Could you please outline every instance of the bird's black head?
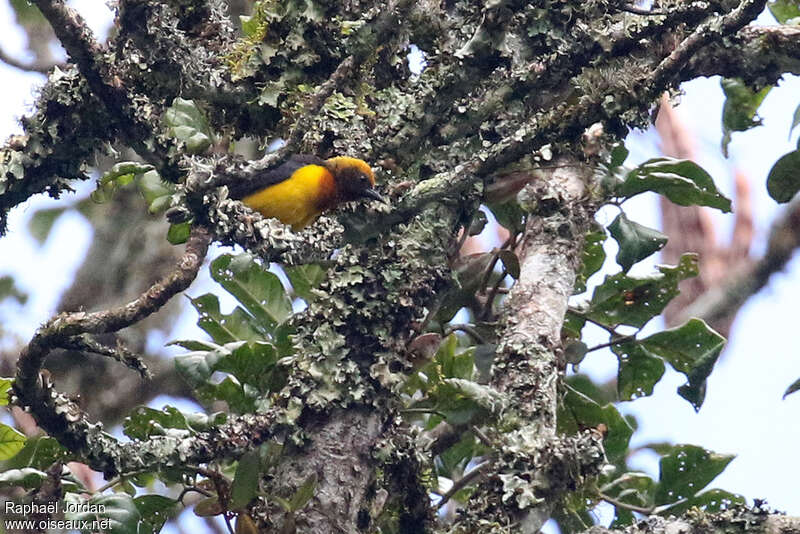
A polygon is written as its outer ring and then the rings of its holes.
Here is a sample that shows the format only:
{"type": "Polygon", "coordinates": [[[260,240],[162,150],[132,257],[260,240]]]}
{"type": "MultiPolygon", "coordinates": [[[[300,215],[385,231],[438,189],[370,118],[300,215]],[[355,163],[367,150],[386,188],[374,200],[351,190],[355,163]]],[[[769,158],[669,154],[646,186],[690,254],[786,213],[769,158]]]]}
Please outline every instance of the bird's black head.
{"type": "Polygon", "coordinates": [[[325,165],[334,177],[337,194],[341,202],[345,202],[365,198],[369,198],[386,203],[385,199],[374,189],[375,181],[373,172],[367,163],[360,159],[347,157],[337,157],[326,160],[325,165]]]}

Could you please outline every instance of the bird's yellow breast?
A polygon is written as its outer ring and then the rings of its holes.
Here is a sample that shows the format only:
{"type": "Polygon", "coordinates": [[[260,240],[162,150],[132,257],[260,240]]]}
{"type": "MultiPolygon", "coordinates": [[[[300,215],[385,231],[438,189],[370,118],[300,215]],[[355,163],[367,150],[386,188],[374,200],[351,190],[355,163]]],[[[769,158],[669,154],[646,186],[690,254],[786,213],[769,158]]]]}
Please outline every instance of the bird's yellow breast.
{"type": "Polygon", "coordinates": [[[329,171],[320,165],[307,165],[298,169],[287,179],[279,183],[267,187],[242,199],[247,206],[259,212],[266,217],[276,218],[285,224],[291,225],[294,231],[301,229],[315,220],[326,207],[326,202],[333,193],[334,188],[333,177],[329,171]]]}

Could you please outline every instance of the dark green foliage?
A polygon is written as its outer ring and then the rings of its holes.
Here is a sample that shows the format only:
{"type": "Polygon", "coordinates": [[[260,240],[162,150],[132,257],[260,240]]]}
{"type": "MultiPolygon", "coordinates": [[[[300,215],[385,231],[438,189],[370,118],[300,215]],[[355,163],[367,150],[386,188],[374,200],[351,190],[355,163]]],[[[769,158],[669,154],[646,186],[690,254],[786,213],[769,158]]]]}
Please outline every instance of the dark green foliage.
{"type": "Polygon", "coordinates": [[[667,243],[667,236],[658,231],[629,220],[622,211],[608,227],[610,234],[619,243],[619,250],[616,257],[616,261],[626,272],[636,263],[660,250],[667,243]]]}
{"type": "Polygon", "coordinates": [[[800,149],[786,154],[777,160],[768,174],[767,183],[767,190],[770,196],[779,203],[785,203],[790,201],[800,189],[800,149]]]}
{"type": "Polygon", "coordinates": [[[628,325],[640,328],[654,317],[660,314],[672,298],[678,294],[678,283],[682,280],[697,275],[697,256],[693,254],[684,254],[677,266],[658,266],[659,273],[640,278],[631,277],[622,273],[606,277],[603,283],[596,287],[584,315],[594,322],[611,327],[622,325],[628,325]]]}
{"type": "Polygon", "coordinates": [[[618,195],[625,198],[629,198],[646,191],[652,191],[663,195],[676,204],[684,206],[695,205],[714,207],[724,212],[731,212],[731,202],[718,191],[710,175],[695,163],[687,160],[679,160],[661,157],[648,160],[627,174],[616,190],[618,195]]]}
{"type": "Polygon", "coordinates": [[[723,154],[727,157],[728,153],[728,146],[731,140],[731,136],[734,131],[744,131],[762,124],[756,113],[762,102],[773,87],[767,86],[757,91],[744,84],[741,80],[731,79],[722,79],[721,84],[726,97],[722,115],[723,138],[722,145],[723,154]]]}

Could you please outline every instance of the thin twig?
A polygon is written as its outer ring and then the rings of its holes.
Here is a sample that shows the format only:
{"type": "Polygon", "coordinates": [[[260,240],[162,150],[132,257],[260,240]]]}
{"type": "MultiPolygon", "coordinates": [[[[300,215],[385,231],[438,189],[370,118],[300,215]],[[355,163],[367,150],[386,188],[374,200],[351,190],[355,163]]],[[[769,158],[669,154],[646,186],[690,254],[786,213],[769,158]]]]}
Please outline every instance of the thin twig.
{"type": "Polygon", "coordinates": [[[508,270],[504,268],[500,275],[499,279],[497,281],[494,285],[487,297],[485,305],[481,315],[482,320],[488,320],[490,317],[494,308],[493,307],[494,300],[498,293],[501,284],[508,274],[508,270]]]}
{"type": "Polygon", "coordinates": [[[653,507],[643,507],[631,504],[625,503],[602,493],[599,493],[600,498],[616,507],[648,515],[652,514],[654,509],[653,507]]]}
{"type": "Polygon", "coordinates": [[[100,494],[122,482],[124,479],[121,475],[113,478],[107,483],[102,486],[95,491],[96,494],[100,494]]]}
{"type": "Polygon", "coordinates": [[[634,333],[630,335],[624,335],[605,343],[599,344],[587,349],[585,352],[587,353],[606,348],[631,341],[636,340],[636,336],[634,333]]]}
{"type": "Polygon", "coordinates": [[[441,417],[442,419],[446,419],[446,415],[439,411],[433,409],[423,408],[408,408],[401,410],[401,413],[408,414],[416,414],[414,413],[435,415],[441,417]]]}
{"type": "Polygon", "coordinates": [[[440,509],[459,491],[474,481],[493,463],[487,460],[476,466],[458,480],[454,482],[452,486],[442,497],[435,507],[436,510],[440,509]]]}
{"type": "Polygon", "coordinates": [[[151,375],[143,360],[124,347],[118,342],[118,346],[115,348],[108,347],[97,342],[86,335],[79,335],[77,336],[69,337],[59,343],[60,347],[65,349],[88,352],[109,357],[125,365],[129,368],[138,372],[143,379],[150,379],[151,375]]]}
{"type": "Polygon", "coordinates": [[[21,61],[13,57],[9,54],[0,46],[0,61],[10,66],[26,72],[34,72],[44,74],[46,75],[57,64],[53,63],[38,62],[26,63],[21,61]]]}
{"type": "Polygon", "coordinates": [[[667,15],[669,12],[658,10],[649,10],[630,5],[620,6],[618,9],[621,11],[644,16],[660,16],[667,15]]]}
{"type": "Polygon", "coordinates": [[[177,500],[183,503],[183,499],[186,494],[190,492],[196,492],[206,497],[211,497],[213,494],[200,488],[196,486],[188,486],[183,489],[179,495],[176,500],[177,500]]]}
{"type": "Polygon", "coordinates": [[[456,331],[460,331],[464,332],[468,334],[476,341],[480,344],[485,344],[487,343],[485,339],[477,330],[474,325],[466,324],[449,324],[444,330],[444,335],[446,336],[456,331]]]}
{"type": "Polygon", "coordinates": [[[486,446],[491,449],[497,448],[497,444],[492,441],[481,429],[474,425],[472,425],[471,430],[476,437],[486,446]]]}

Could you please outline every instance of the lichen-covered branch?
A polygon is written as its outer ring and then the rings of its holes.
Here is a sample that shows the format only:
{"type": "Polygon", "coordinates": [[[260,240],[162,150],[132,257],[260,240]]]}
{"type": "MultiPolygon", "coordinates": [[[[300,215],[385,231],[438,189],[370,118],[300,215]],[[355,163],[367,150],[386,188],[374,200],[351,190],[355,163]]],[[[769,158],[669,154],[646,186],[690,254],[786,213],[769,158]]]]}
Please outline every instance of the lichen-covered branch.
{"type": "Polygon", "coordinates": [[[773,83],[786,73],[800,74],[800,28],[785,25],[772,27],[747,26],[725,39],[714,43],[692,57],[680,75],[682,79],[689,79],[696,76],[706,76],[719,75],[732,78],[741,78],[747,82],[761,86],[773,83]]]}
{"type": "Polygon", "coordinates": [[[56,35],[88,83],[91,90],[104,105],[109,113],[114,119],[121,137],[131,147],[144,159],[160,170],[165,179],[173,174],[167,167],[166,148],[157,146],[147,146],[144,141],[149,138],[153,138],[154,126],[144,121],[132,103],[132,95],[115,76],[113,66],[105,59],[105,51],[95,40],[92,33],[80,15],[61,0],[33,0],[35,4],[51,24],[56,35]]]}
{"type": "MultiPolygon", "coordinates": [[[[452,249],[480,204],[484,185],[510,169],[530,171],[545,166],[520,197],[527,219],[518,249],[521,275],[506,304],[492,376],[480,391],[498,401],[489,414],[486,461],[477,488],[453,529],[458,532],[537,531],[562,496],[591,480],[604,462],[600,433],[588,430],[569,437],[557,436],[555,426],[561,372],[560,330],[599,189],[592,181],[591,158],[577,158],[587,129],[601,122],[601,144],[619,139],[631,127],[646,124],[654,100],[699,69],[712,68],[703,56],[726,53],[738,38],[775,62],[760,75],[774,79],[782,67],[796,68],[788,53],[777,50],[790,36],[785,32],[761,40],[747,24],[765,3],[747,0],[733,11],[717,2],[688,2],[649,17],[630,16],[627,2],[559,2],[558,8],[513,0],[440,2],[378,1],[258,3],[243,40],[235,43],[220,0],[182,2],[120,1],[116,32],[107,47],[100,47],[62,0],[38,0],[79,69],[51,76],[25,134],[3,151],[0,200],[2,213],[38,192],[67,190],[70,179],[87,178],[83,166],[99,143],[121,141],[156,157],[161,176],[177,184],[173,212],[197,225],[183,264],[171,277],[126,306],[104,312],[62,314],[41,328],[21,356],[15,386],[17,402],[31,410],[41,426],[91,465],[109,475],[234,458],[275,436],[284,452],[260,480],[264,494],[288,498],[309,480],[318,481],[302,520],[304,532],[368,531],[386,508],[396,515],[401,533],[435,530],[427,479],[435,459],[466,432],[456,424],[427,450],[417,450],[418,430],[398,417],[404,400],[398,391],[415,368],[407,347],[434,314],[441,294],[453,284],[452,249]],[[295,352],[279,361],[287,382],[270,395],[267,414],[236,417],[218,428],[189,437],[155,436],[135,445],[120,445],[51,385],[40,369],[51,348],[76,347],[127,359],[131,355],[94,344],[85,334],[116,331],[150,314],[194,279],[210,237],[223,244],[239,244],[267,262],[319,263],[327,272],[305,310],[290,317],[295,352]],[[298,152],[359,156],[369,161],[394,202],[391,208],[346,207],[298,234],[226,197],[225,185],[251,177],[256,169],[275,165],[298,152]],[[282,149],[249,162],[234,155],[175,155],[181,144],[165,138],[158,121],[178,95],[193,96],[221,150],[247,136],[287,141],[282,149]],[[412,41],[426,52],[427,68],[419,76],[409,77],[406,46],[412,41]],[[68,132],[71,124],[89,137],[68,132]]],[[[247,511],[264,531],[289,531],[298,519],[271,499],[253,498],[247,511]]],[[[492,313],[496,290],[482,295],[492,313]]]]}
{"type": "Polygon", "coordinates": [[[535,182],[523,193],[530,214],[519,250],[521,276],[512,290],[504,312],[505,324],[493,365],[491,385],[509,398],[509,407],[499,424],[505,431],[498,437],[498,456],[493,475],[480,485],[468,504],[467,511],[457,522],[457,532],[502,532],[490,529],[491,525],[519,525],[520,532],[535,533],[549,517],[558,495],[568,488],[581,484],[585,477],[597,474],[605,459],[597,435],[590,433],[573,438],[556,437],[556,409],[558,401],[558,386],[563,367],[559,359],[561,352],[561,328],[578,267],[583,238],[592,219],[594,207],[586,189],[591,177],[590,168],[573,159],[563,158],[558,169],[546,173],[547,179],[535,182]],[[557,469],[553,462],[567,462],[557,469]]]}
{"type": "Polygon", "coordinates": [[[652,79],[655,86],[671,81],[684,65],[703,47],[713,41],[735,33],[757,17],[765,8],[766,0],[744,0],[736,9],[720,18],[712,20],[699,26],[695,31],[684,40],[664,59],[652,73],[652,79]]]}
{"type": "Polygon", "coordinates": [[[84,312],[62,313],[40,328],[31,341],[21,352],[14,382],[14,403],[32,414],[38,425],[76,454],[87,458],[91,466],[104,465],[103,471],[110,469],[109,460],[112,455],[105,447],[114,441],[103,436],[100,426],[89,422],[86,415],[71,399],[55,390],[48,374],[42,372],[43,361],[53,349],[61,348],[103,350],[96,347],[94,342],[81,337],[87,334],[115,332],[157,311],[171,298],[188,287],[195,277],[205,257],[209,243],[209,236],[203,229],[195,228],[187,244],[186,251],[174,271],[163,280],[153,285],[140,297],[124,306],[100,312],[88,313],[84,312]]]}
{"type": "Polygon", "coordinates": [[[709,514],[696,509],[683,518],[652,516],[645,520],[623,529],[612,529],[596,526],[587,530],[585,534],[670,534],[674,533],[689,534],[706,534],[710,532],[751,532],[757,534],[792,534],[800,530],[800,518],[784,516],[758,506],[751,508],[741,506],[714,514],[709,514]]]}

